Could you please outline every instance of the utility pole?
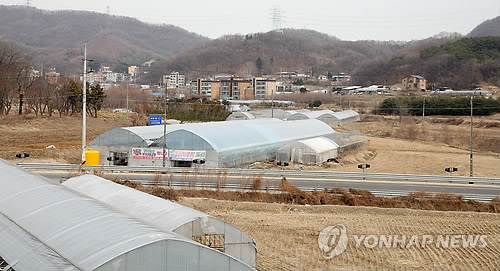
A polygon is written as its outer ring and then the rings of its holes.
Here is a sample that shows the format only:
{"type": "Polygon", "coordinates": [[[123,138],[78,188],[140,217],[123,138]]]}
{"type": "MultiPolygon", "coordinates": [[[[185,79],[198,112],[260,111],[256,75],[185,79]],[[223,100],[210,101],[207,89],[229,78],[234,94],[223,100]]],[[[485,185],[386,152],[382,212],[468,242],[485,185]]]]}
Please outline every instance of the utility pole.
{"type": "Polygon", "coordinates": [[[126,90],[126,102],[127,116],[129,112],[129,82],[127,79],[126,90]]]}
{"type": "Polygon", "coordinates": [[[85,156],[86,140],[86,85],[87,77],[86,79],[87,71],[87,43],[85,43],[84,50],[84,58],[83,83],[83,93],[82,102],[83,106],[82,111],[82,165],[86,160],[85,156]]]}
{"type": "Polygon", "coordinates": [[[167,107],[168,91],[166,87],[165,86],[165,90],[166,94],[164,98],[164,114],[165,120],[163,120],[163,128],[164,126],[163,133],[163,160],[162,165],[165,169],[166,163],[166,153],[165,155],[166,149],[166,127],[167,111],[167,107]]]}
{"type": "Polygon", "coordinates": [[[473,177],[473,96],[471,96],[470,101],[470,110],[471,108],[470,115],[471,119],[470,120],[470,177],[473,177]]]}
{"type": "Polygon", "coordinates": [[[422,121],[422,125],[424,124],[425,116],[425,104],[426,100],[425,99],[425,95],[423,98],[423,108],[422,121]]]}
{"type": "Polygon", "coordinates": [[[274,92],[276,92],[272,90],[274,89],[271,89],[272,93],[272,118],[274,118],[274,92]]]}

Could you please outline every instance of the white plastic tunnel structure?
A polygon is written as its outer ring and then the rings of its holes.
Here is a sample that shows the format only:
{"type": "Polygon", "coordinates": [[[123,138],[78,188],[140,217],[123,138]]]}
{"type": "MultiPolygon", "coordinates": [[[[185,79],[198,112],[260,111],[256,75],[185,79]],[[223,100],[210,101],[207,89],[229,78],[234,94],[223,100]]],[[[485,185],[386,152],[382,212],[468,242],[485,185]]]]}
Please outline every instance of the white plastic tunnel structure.
{"type": "Polygon", "coordinates": [[[244,112],[233,112],[226,120],[226,121],[237,120],[248,120],[252,119],[271,118],[275,118],[283,120],[285,120],[290,116],[295,113],[297,112],[293,111],[287,111],[280,109],[267,109],[265,110],[248,111],[244,112]]]}
{"type": "MultiPolygon", "coordinates": [[[[278,119],[258,119],[254,120],[248,120],[192,124],[168,133],[167,138],[167,145],[169,149],[192,150],[206,150],[206,167],[212,168],[221,167],[234,167],[268,159],[275,159],[276,153],[281,147],[290,142],[322,136],[330,137],[336,133],[330,126],[318,120],[312,119],[293,121],[282,121],[278,119]]],[[[161,145],[164,139],[160,138],[154,145],[161,145]]]]}
{"type": "Polygon", "coordinates": [[[238,259],[252,267],[255,268],[257,251],[255,241],[244,232],[229,224],[221,220],[207,214],[161,198],[133,189],[93,175],[85,175],[72,178],[64,182],[63,185],[76,192],[94,199],[117,210],[130,216],[164,231],[177,233],[189,239],[196,240],[210,246],[238,259]]]}
{"type": "Polygon", "coordinates": [[[319,137],[315,138],[296,141],[288,144],[279,149],[277,153],[277,162],[291,162],[309,165],[319,165],[331,159],[334,159],[338,157],[338,153],[339,145],[333,141],[327,138],[323,137],[319,137]]]}
{"type": "Polygon", "coordinates": [[[360,116],[358,112],[351,110],[348,110],[344,111],[334,112],[333,114],[337,120],[339,126],[345,125],[353,122],[360,121],[360,116]]]}
{"type": "MultiPolygon", "coordinates": [[[[98,136],[89,144],[89,148],[99,151],[100,164],[106,164],[107,158],[110,157],[116,157],[124,159],[128,159],[128,154],[131,147],[149,147],[153,142],[164,134],[164,129],[163,125],[159,125],[155,126],[144,126],[130,127],[116,128],[108,131],[98,136]]],[[[175,125],[168,126],[168,129],[175,125]]],[[[121,162],[116,164],[122,164],[121,162]]]]}
{"type": "Polygon", "coordinates": [[[0,259],[4,264],[3,270],[17,271],[49,270],[53,271],[66,270],[111,270],[116,271],[129,270],[254,270],[237,259],[172,232],[163,231],[109,207],[98,201],[74,192],[61,185],[51,183],[43,177],[30,173],[0,159],[0,190],[2,194],[0,201],[0,259]]]}
{"type": "MultiPolygon", "coordinates": [[[[136,166],[141,165],[141,161],[137,161],[130,159],[130,152],[132,147],[141,148],[147,148],[151,146],[153,142],[159,138],[163,138],[164,133],[168,133],[172,131],[189,124],[175,124],[173,125],[166,125],[165,130],[163,125],[149,126],[141,126],[117,128],[110,130],[98,136],[89,144],[89,148],[99,151],[100,164],[105,164],[124,165],[124,163],[119,163],[119,159],[127,159],[126,165],[136,166]],[[107,163],[107,157],[114,157],[118,158],[107,163]]],[[[163,161],[158,161],[159,165],[161,165],[163,161]]],[[[159,145],[163,147],[163,142],[159,145]]]]}
{"type": "Polygon", "coordinates": [[[246,120],[255,119],[255,117],[249,112],[243,112],[237,111],[239,112],[233,112],[226,120],[226,121],[239,120],[246,120]]]}
{"type": "Polygon", "coordinates": [[[356,121],[360,121],[359,114],[356,112],[351,110],[338,112],[334,112],[330,110],[321,110],[317,111],[309,111],[297,112],[291,115],[287,120],[297,120],[312,119],[316,119],[320,120],[329,125],[336,126],[340,126],[356,121]]]}

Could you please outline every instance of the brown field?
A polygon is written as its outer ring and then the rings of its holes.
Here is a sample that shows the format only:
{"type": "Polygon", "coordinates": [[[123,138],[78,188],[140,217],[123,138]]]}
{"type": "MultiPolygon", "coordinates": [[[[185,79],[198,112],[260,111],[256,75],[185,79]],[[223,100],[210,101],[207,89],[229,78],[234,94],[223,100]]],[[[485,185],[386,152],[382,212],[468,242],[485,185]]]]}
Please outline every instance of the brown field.
{"type": "MultiPolygon", "coordinates": [[[[45,117],[38,118],[30,117],[10,116],[0,117],[0,158],[8,160],[15,160],[15,154],[22,152],[30,153],[30,158],[24,160],[27,162],[79,163],[81,155],[82,121],[81,116],[45,117]],[[55,145],[56,149],[45,149],[51,145],[55,145]]],[[[97,118],[87,117],[87,144],[91,142],[96,136],[109,130],[114,128],[146,124],[146,117],[139,117],[135,115],[126,116],[126,114],[118,113],[100,113],[97,118]]]]}
{"type": "Polygon", "coordinates": [[[258,270],[448,270],[499,270],[500,262],[500,214],[425,211],[404,209],[388,209],[369,207],[323,206],[305,206],[225,201],[195,198],[181,198],[180,203],[208,213],[235,225],[252,236],[256,241],[258,249],[258,270]],[[408,249],[396,248],[356,248],[353,235],[371,235],[369,234],[382,235],[456,235],[488,235],[486,248],[436,248],[434,244],[423,249],[414,246],[408,249]],[[342,254],[330,260],[322,259],[317,241],[319,233],[324,227],[342,224],[346,226],[349,239],[348,247],[342,254]]]}
{"type": "MultiPolygon", "coordinates": [[[[265,270],[500,270],[500,215],[491,213],[440,211],[349,206],[316,205],[312,206],[271,203],[256,203],[194,198],[181,198],[180,203],[208,213],[235,225],[248,233],[256,240],[258,248],[258,270],[265,270]],[[447,249],[431,247],[424,249],[414,247],[409,249],[393,248],[356,248],[352,235],[366,235],[370,234],[429,235],[478,234],[488,235],[486,248],[463,248],[447,249]],[[324,227],[342,223],[348,228],[349,244],[345,252],[331,260],[324,260],[321,256],[317,243],[318,234],[324,227]]],[[[335,163],[329,163],[321,167],[306,167],[306,170],[358,171],[357,164],[365,161],[372,165],[371,172],[445,175],[444,168],[450,166],[459,167],[458,175],[468,175],[469,166],[468,145],[468,118],[444,117],[428,117],[424,123],[417,118],[382,117],[367,115],[362,121],[337,130],[358,130],[369,136],[370,142],[359,149],[346,153],[335,163]]],[[[79,163],[80,158],[81,130],[81,117],[70,117],[36,118],[8,116],[0,118],[0,159],[15,160],[15,153],[24,151],[32,154],[25,162],[79,163]],[[57,149],[45,149],[50,145],[55,145],[57,149]]],[[[500,177],[500,122],[498,116],[478,118],[475,123],[474,168],[475,176],[500,177]]],[[[88,118],[87,142],[91,141],[94,137],[112,128],[146,124],[146,117],[142,116],[107,113],[101,113],[98,119],[88,118]]],[[[259,165],[265,167],[276,167],[270,163],[259,165]]]]}
{"type": "MultiPolygon", "coordinates": [[[[369,143],[357,150],[343,154],[337,163],[328,163],[320,167],[307,165],[306,170],[326,170],[358,172],[357,164],[365,162],[372,164],[368,172],[413,174],[446,175],[444,167],[458,167],[456,175],[469,176],[469,119],[465,117],[427,117],[424,123],[419,117],[404,117],[400,122],[399,117],[388,117],[369,115],[364,115],[361,122],[354,123],[342,128],[335,128],[339,131],[348,130],[358,130],[363,134],[368,135],[369,143]]],[[[81,131],[81,118],[77,116],[69,116],[46,118],[8,116],[0,118],[0,159],[15,160],[15,154],[21,152],[29,152],[31,156],[26,162],[80,163],[81,131]],[[54,145],[57,149],[45,149],[50,145],[54,145]]],[[[474,177],[500,177],[500,115],[475,118],[474,139],[474,177]]],[[[147,124],[147,117],[114,113],[100,113],[98,119],[88,117],[87,142],[89,143],[98,135],[113,128],[126,126],[143,125],[147,124]]],[[[264,163],[257,167],[278,168],[271,163],[264,163]]],[[[293,164],[289,169],[295,169],[293,164]]]]}

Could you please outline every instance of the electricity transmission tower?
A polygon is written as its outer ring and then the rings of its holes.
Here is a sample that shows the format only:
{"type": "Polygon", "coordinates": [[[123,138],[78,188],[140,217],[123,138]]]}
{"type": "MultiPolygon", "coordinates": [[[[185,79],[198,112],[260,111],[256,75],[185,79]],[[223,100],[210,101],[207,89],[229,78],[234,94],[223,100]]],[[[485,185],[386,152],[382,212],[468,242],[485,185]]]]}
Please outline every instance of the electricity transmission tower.
{"type": "Polygon", "coordinates": [[[278,32],[282,32],[282,17],[281,8],[279,7],[274,7],[273,10],[273,19],[272,17],[273,25],[273,30],[277,31],[278,32]]]}

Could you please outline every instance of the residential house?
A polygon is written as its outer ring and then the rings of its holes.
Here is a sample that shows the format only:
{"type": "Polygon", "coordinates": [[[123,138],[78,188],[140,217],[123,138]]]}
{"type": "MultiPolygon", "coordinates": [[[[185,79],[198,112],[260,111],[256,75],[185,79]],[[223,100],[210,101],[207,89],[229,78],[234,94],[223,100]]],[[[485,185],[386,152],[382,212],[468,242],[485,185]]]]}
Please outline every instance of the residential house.
{"type": "Polygon", "coordinates": [[[417,75],[411,75],[402,79],[402,85],[404,90],[420,90],[425,91],[427,82],[425,78],[421,76],[417,75]]]}
{"type": "Polygon", "coordinates": [[[318,80],[323,81],[327,81],[328,80],[328,76],[326,75],[319,75],[318,78],[318,80]]]}
{"type": "Polygon", "coordinates": [[[340,74],[334,75],[331,77],[332,81],[337,82],[342,82],[340,83],[349,82],[351,81],[351,76],[343,73],[338,73],[340,74]]]}

